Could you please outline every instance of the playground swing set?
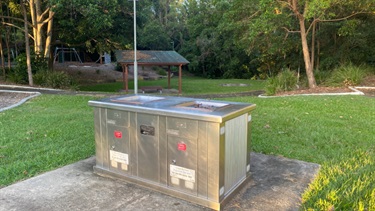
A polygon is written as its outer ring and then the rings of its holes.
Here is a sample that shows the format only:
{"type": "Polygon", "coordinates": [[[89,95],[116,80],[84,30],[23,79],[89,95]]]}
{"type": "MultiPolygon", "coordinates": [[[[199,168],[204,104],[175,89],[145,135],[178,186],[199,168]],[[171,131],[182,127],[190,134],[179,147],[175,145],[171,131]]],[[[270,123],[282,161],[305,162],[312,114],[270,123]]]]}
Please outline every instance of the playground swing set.
{"type": "Polygon", "coordinates": [[[80,57],[75,48],[68,48],[60,47],[56,47],[55,51],[54,52],[54,61],[55,63],[58,57],[58,63],[64,63],[66,58],[66,54],[69,54],[69,61],[75,61],[82,63],[82,61],[80,57]],[[74,56],[74,60],[73,59],[74,56]]]}

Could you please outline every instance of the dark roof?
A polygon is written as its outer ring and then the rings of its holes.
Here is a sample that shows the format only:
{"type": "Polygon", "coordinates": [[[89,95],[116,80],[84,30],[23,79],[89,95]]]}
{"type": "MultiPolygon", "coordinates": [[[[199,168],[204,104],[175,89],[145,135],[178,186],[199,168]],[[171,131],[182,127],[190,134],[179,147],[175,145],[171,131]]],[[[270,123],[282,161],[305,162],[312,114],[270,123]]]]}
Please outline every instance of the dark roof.
{"type": "MultiPolygon", "coordinates": [[[[140,65],[185,65],[189,63],[189,61],[187,60],[175,51],[148,51],[138,50],[137,53],[137,63],[140,65]]],[[[134,62],[134,51],[132,50],[119,50],[115,52],[116,58],[118,63],[125,64],[133,64],[134,62]]]]}

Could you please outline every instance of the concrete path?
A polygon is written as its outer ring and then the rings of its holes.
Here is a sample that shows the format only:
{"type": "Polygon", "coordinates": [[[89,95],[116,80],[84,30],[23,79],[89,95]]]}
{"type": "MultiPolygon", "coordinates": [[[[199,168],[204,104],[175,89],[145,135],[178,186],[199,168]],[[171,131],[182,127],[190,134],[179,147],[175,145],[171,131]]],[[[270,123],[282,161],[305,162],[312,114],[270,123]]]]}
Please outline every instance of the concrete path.
{"type": "MultiPolygon", "coordinates": [[[[93,174],[92,168],[95,163],[95,157],[87,159],[15,184],[4,188],[0,189],[0,210],[8,211],[15,210],[19,211],[32,210],[45,211],[76,210],[135,210],[192,211],[211,210],[200,206],[156,192],[119,180],[103,177],[93,174]]],[[[301,195],[319,171],[320,165],[261,154],[251,153],[251,169],[252,177],[250,181],[224,208],[224,210],[238,210],[285,211],[298,210],[300,206],[301,195]]]]}

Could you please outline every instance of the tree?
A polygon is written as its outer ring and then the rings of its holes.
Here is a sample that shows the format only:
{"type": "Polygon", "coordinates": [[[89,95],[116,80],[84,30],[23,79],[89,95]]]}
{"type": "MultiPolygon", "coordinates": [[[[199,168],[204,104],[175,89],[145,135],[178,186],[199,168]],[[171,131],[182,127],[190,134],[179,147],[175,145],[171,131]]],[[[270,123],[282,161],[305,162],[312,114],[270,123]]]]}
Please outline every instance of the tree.
{"type": "MultiPolygon", "coordinates": [[[[36,54],[48,58],[52,36],[52,28],[54,13],[52,10],[53,5],[51,3],[53,2],[47,2],[40,0],[29,0],[27,8],[25,5],[26,15],[30,15],[31,22],[27,22],[28,27],[32,27],[32,35],[28,35],[33,39],[34,43],[34,50],[36,54]],[[49,27],[45,27],[46,24],[49,27]]],[[[3,20],[3,24],[6,25],[11,26],[23,31],[25,29],[17,24],[13,23],[15,20],[22,23],[26,20],[22,18],[18,18],[18,14],[23,14],[22,7],[25,2],[23,1],[18,2],[12,0],[7,2],[8,4],[7,6],[12,10],[13,14],[12,16],[0,15],[3,20]]]]}
{"type": "Polygon", "coordinates": [[[87,0],[74,1],[74,5],[71,0],[58,0],[56,6],[55,13],[56,31],[57,33],[56,38],[69,46],[84,47],[90,52],[96,52],[100,53],[108,52],[114,49],[126,48],[126,44],[129,44],[132,35],[131,31],[132,27],[132,19],[130,11],[132,11],[131,2],[125,1],[101,0],[103,1],[87,0]]]}
{"type": "Polygon", "coordinates": [[[138,38],[139,42],[139,46],[141,49],[162,50],[179,50],[184,40],[183,38],[186,31],[186,15],[184,9],[184,1],[178,0],[153,0],[149,2],[143,1],[139,5],[139,24],[139,34],[138,38]]]}
{"type": "Polygon", "coordinates": [[[24,26],[25,40],[26,56],[26,60],[28,77],[29,85],[32,86],[33,86],[33,80],[31,63],[30,48],[29,39],[28,28],[28,24],[26,8],[25,7],[24,2],[21,2],[21,6],[24,19],[24,26]]]}
{"type": "Polygon", "coordinates": [[[55,13],[52,10],[53,4],[52,6],[49,2],[45,2],[41,0],[29,0],[29,5],[31,18],[31,22],[33,31],[34,43],[34,50],[37,55],[44,55],[45,58],[48,58],[50,54],[50,46],[52,38],[52,32],[53,18],[55,13]],[[47,30],[45,26],[47,23],[47,30]]]}
{"type": "MultiPolygon", "coordinates": [[[[317,23],[344,21],[357,15],[374,11],[375,2],[371,0],[362,0],[358,1],[348,0],[326,0],[322,1],[310,0],[261,0],[256,9],[255,13],[250,13],[247,17],[252,17],[252,21],[249,21],[248,29],[251,41],[254,41],[256,38],[265,34],[279,34],[280,30],[284,30],[286,34],[284,38],[288,38],[292,33],[300,33],[300,41],[305,67],[306,74],[308,79],[309,87],[314,88],[316,87],[316,83],[313,70],[314,53],[315,37],[310,35],[315,35],[312,31],[315,27],[317,23]],[[308,40],[312,40],[310,46],[308,40]]],[[[245,5],[249,4],[247,1],[241,0],[237,0],[245,5]]]]}

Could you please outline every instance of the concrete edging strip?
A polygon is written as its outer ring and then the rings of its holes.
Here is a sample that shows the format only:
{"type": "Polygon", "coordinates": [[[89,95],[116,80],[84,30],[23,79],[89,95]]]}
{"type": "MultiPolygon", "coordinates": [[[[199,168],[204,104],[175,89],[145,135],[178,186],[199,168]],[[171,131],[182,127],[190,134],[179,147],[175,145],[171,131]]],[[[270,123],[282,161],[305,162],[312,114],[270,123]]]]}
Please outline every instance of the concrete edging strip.
{"type": "Polygon", "coordinates": [[[2,87],[6,88],[17,89],[22,89],[35,90],[39,90],[54,91],[62,91],[64,90],[49,88],[35,87],[27,86],[11,85],[0,85],[0,89],[2,87]]]}
{"type": "Polygon", "coordinates": [[[303,94],[296,94],[290,95],[272,96],[267,96],[262,94],[257,97],[264,98],[269,98],[284,97],[301,96],[335,96],[352,95],[365,95],[364,93],[356,89],[357,87],[347,87],[350,89],[354,91],[354,92],[335,93],[321,93],[303,94]]]}

